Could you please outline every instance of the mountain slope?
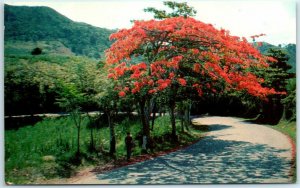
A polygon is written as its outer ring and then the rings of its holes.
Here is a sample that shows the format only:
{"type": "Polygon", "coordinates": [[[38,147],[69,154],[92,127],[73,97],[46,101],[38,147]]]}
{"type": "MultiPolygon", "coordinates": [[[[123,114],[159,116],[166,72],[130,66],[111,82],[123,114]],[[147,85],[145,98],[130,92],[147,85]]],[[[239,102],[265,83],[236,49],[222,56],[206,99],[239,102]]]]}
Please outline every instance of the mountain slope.
{"type": "Polygon", "coordinates": [[[260,47],[258,47],[259,51],[263,54],[267,54],[269,49],[273,48],[278,49],[282,49],[288,56],[289,57],[288,64],[292,66],[292,67],[289,72],[296,73],[296,44],[289,44],[282,47],[283,46],[276,46],[265,42],[264,41],[260,47]]]}
{"type": "Polygon", "coordinates": [[[109,40],[109,35],[115,31],[96,27],[83,23],[75,22],[60,14],[54,10],[48,7],[36,7],[18,6],[4,5],[5,43],[14,41],[33,42],[42,41],[46,42],[53,41],[59,42],[69,49],[77,55],[82,55],[97,58],[112,44],[109,40]]]}

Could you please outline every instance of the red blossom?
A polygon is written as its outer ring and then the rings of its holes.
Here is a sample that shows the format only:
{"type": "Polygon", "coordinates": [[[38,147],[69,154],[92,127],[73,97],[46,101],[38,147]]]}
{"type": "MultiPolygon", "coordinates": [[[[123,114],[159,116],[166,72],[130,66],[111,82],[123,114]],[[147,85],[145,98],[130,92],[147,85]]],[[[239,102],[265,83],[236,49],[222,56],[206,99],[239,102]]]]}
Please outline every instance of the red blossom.
{"type": "Polygon", "coordinates": [[[113,73],[109,73],[108,76],[108,78],[113,78],[114,76],[114,74],[113,73]]]}
{"type": "Polygon", "coordinates": [[[174,72],[170,72],[172,73],[169,73],[169,77],[170,79],[174,78],[175,75],[174,72]]]}
{"type": "Polygon", "coordinates": [[[185,79],[181,78],[179,78],[177,79],[180,85],[185,86],[186,86],[187,83],[185,79]]]}
{"type": "Polygon", "coordinates": [[[154,84],[154,81],[152,79],[148,81],[148,85],[151,86],[155,85],[154,84]]]}
{"type": "Polygon", "coordinates": [[[127,94],[123,91],[120,91],[119,94],[120,97],[123,97],[127,94]]]}
{"type": "MultiPolygon", "coordinates": [[[[142,93],[152,94],[166,89],[177,81],[180,86],[192,85],[194,89],[198,92],[199,96],[203,95],[202,89],[210,87],[212,92],[216,92],[213,87],[216,83],[225,82],[227,89],[245,90],[252,95],[264,98],[269,94],[273,94],[277,92],[269,88],[262,87],[263,80],[247,72],[251,67],[258,68],[268,66],[268,62],[276,62],[274,58],[264,56],[245,39],[230,35],[229,31],[223,29],[219,30],[215,28],[210,24],[203,23],[192,18],[176,17],[162,20],[135,21],[133,27],[129,29],[123,29],[111,35],[110,39],[115,41],[106,52],[106,59],[107,65],[111,68],[108,77],[117,80],[124,80],[128,85],[128,89],[121,87],[120,88],[125,94],[130,92],[134,94],[141,92],[142,93]],[[146,53],[151,55],[148,57],[153,57],[152,61],[136,63],[136,59],[131,57],[142,57],[146,53]],[[186,73],[190,73],[190,69],[193,73],[194,79],[189,79],[189,83],[184,79],[186,73]],[[207,86],[198,83],[209,82],[207,86]],[[151,49],[151,45],[156,47],[151,49]]],[[[266,35],[264,34],[250,36],[254,39],[266,35]]]]}
{"type": "Polygon", "coordinates": [[[156,90],[154,89],[152,89],[147,92],[150,94],[152,94],[156,92],[156,90]]]}
{"type": "Polygon", "coordinates": [[[197,49],[192,49],[192,53],[195,55],[199,54],[199,50],[197,49]]]}

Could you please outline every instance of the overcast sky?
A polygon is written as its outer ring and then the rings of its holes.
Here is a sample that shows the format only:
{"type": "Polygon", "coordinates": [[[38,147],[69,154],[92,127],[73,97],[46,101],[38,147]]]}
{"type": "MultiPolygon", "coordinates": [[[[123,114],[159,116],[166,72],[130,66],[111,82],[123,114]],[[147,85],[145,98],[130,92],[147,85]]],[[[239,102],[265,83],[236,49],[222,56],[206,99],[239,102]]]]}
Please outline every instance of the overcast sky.
{"type": "MultiPolygon", "coordinates": [[[[252,35],[263,33],[267,35],[259,39],[276,45],[281,44],[296,43],[296,0],[190,0],[186,0],[190,6],[193,6],[197,11],[197,15],[195,18],[206,23],[210,23],[219,28],[223,28],[229,30],[232,35],[249,38],[252,35]]],[[[66,0],[47,0],[41,1],[31,0],[5,0],[4,2],[11,5],[44,6],[49,6],[62,14],[75,21],[84,22],[92,25],[111,29],[122,28],[130,28],[132,25],[129,20],[138,19],[143,19],[145,20],[153,18],[152,14],[143,12],[144,8],[149,7],[164,8],[161,0],[100,0],[96,1],[88,0],[84,1],[66,0]]],[[[184,1],[176,1],[179,2],[186,2],[184,1]]]]}

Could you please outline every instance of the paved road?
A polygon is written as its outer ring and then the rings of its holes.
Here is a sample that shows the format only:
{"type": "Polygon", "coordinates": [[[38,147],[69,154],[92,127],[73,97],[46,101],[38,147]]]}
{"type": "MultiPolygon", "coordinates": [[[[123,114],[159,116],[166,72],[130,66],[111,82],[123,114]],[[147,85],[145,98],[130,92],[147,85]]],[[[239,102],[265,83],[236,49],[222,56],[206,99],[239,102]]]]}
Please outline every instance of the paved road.
{"type": "Polygon", "coordinates": [[[261,125],[247,123],[236,118],[222,117],[204,117],[193,119],[194,123],[200,125],[209,125],[210,132],[204,139],[185,149],[163,156],[150,160],[113,170],[108,172],[87,177],[72,183],[79,184],[193,184],[216,183],[291,183],[291,177],[289,176],[291,156],[291,145],[286,136],[275,130],[261,125]]]}

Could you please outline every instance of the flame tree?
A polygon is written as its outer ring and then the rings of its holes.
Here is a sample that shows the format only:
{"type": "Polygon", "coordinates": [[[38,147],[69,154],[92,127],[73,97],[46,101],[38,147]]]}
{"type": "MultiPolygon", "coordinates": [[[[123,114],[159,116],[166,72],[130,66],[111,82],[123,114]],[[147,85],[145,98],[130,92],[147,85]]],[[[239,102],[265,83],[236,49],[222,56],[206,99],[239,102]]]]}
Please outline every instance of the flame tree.
{"type": "Polygon", "coordinates": [[[273,58],[261,55],[246,39],[230,35],[228,30],[214,28],[211,24],[207,24],[189,17],[174,17],[161,20],[135,21],[133,27],[129,29],[123,29],[111,35],[109,39],[114,40],[113,44],[106,52],[106,62],[110,69],[108,77],[114,80],[120,96],[133,95],[138,101],[143,129],[143,136],[150,137],[149,120],[149,101],[158,93],[168,94],[168,101],[172,126],[172,137],[176,139],[175,119],[174,112],[176,98],[180,95],[184,95],[183,91],[188,92],[195,91],[200,97],[207,93],[219,93],[232,90],[236,92],[244,92],[262,99],[266,99],[268,94],[276,94],[275,90],[271,88],[262,87],[264,80],[255,75],[251,70],[268,66],[267,61],[276,62],[273,58]]]}

